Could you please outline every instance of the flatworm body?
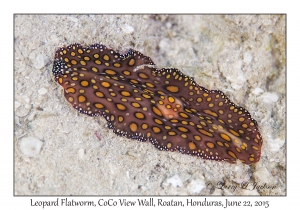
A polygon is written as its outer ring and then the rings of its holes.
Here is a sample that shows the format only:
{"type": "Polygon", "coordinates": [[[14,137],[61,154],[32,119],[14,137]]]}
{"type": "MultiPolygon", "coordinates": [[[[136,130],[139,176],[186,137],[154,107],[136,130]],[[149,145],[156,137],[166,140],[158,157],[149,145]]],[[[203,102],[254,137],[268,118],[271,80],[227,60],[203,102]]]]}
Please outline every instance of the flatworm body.
{"type": "Polygon", "coordinates": [[[192,78],[185,75],[177,69],[171,68],[156,69],[153,61],[139,52],[132,50],[123,55],[100,44],[95,44],[84,48],[78,43],[57,50],[52,71],[56,81],[63,87],[66,100],[79,112],[93,117],[101,115],[107,120],[108,126],[118,135],[142,141],[149,141],[157,148],[161,150],[174,151],[176,150],[184,154],[195,155],[205,159],[235,163],[237,159],[246,164],[251,164],[259,161],[261,155],[262,139],[257,123],[247,110],[234,104],[220,90],[209,90],[197,84],[192,78]]]}

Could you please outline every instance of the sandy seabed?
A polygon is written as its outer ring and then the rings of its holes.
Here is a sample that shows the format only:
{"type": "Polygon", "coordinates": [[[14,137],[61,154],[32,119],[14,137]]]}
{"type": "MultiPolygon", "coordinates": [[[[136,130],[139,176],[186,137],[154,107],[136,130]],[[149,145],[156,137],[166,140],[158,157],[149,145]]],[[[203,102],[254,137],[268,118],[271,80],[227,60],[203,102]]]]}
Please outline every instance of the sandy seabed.
{"type": "Polygon", "coordinates": [[[15,15],[14,22],[15,58],[14,68],[15,130],[14,141],[14,187],[15,195],[286,195],[286,31],[286,15],[280,15],[15,15]],[[211,161],[174,152],[159,151],[149,143],[143,143],[117,136],[105,126],[106,122],[102,117],[93,118],[78,113],[65,101],[60,86],[54,82],[51,70],[55,51],[62,46],[66,46],[73,43],[88,44],[101,43],[123,53],[132,48],[150,57],[160,67],[176,67],[186,74],[193,77],[197,83],[209,89],[220,89],[236,104],[245,107],[257,121],[264,140],[261,160],[256,164],[250,165],[211,161]]]}

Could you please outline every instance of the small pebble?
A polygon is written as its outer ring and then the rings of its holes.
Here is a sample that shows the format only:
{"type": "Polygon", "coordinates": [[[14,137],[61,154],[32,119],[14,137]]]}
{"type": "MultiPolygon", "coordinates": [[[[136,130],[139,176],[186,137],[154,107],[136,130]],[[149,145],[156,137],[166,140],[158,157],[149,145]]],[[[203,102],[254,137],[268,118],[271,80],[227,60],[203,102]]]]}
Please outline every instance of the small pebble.
{"type": "Polygon", "coordinates": [[[15,101],[15,109],[18,109],[20,107],[21,103],[17,101],[15,101]]]}
{"type": "Polygon", "coordinates": [[[259,95],[263,93],[264,92],[263,89],[257,87],[257,89],[256,87],[253,91],[252,89],[252,92],[254,95],[259,95]]]}
{"type": "Polygon", "coordinates": [[[265,93],[261,96],[263,97],[263,101],[265,104],[269,104],[270,105],[276,102],[278,102],[276,101],[280,98],[279,97],[277,94],[273,93],[265,93]]]}
{"type": "Polygon", "coordinates": [[[166,26],[169,30],[172,26],[172,23],[168,22],[167,21],[166,26]]]}
{"type": "Polygon", "coordinates": [[[24,102],[29,103],[30,102],[30,98],[28,96],[24,95],[22,97],[23,101],[26,101],[24,102]]]}
{"type": "Polygon", "coordinates": [[[22,66],[15,72],[20,73],[21,73],[25,71],[25,66],[22,66]]]}
{"type": "Polygon", "coordinates": [[[54,43],[55,43],[59,41],[59,38],[54,34],[53,33],[50,37],[51,41],[54,43]]]}
{"type": "Polygon", "coordinates": [[[134,28],[130,25],[126,24],[122,27],[123,32],[125,32],[127,34],[132,34],[134,32],[134,28]]]}
{"type": "Polygon", "coordinates": [[[252,57],[251,53],[247,52],[243,54],[245,55],[242,57],[244,57],[243,61],[247,64],[249,64],[252,60],[253,57],[252,57]]]}
{"type": "Polygon", "coordinates": [[[43,95],[47,93],[47,89],[46,88],[42,88],[38,90],[38,93],[41,95],[43,95]]]}
{"type": "Polygon", "coordinates": [[[162,39],[161,41],[160,39],[159,46],[162,50],[163,49],[167,48],[168,50],[169,46],[169,42],[166,40],[162,39]]]}
{"type": "Polygon", "coordinates": [[[275,139],[271,139],[269,140],[270,144],[269,142],[269,147],[270,151],[274,152],[274,153],[279,151],[282,146],[283,146],[285,142],[284,139],[276,138],[275,139]]]}
{"type": "Polygon", "coordinates": [[[77,23],[78,22],[78,18],[70,16],[68,17],[67,18],[67,19],[73,22],[77,23]]]}
{"type": "Polygon", "coordinates": [[[36,59],[35,62],[35,68],[38,69],[42,69],[45,65],[45,61],[43,55],[39,54],[38,54],[35,59],[36,59]]]}
{"type": "Polygon", "coordinates": [[[85,151],[84,149],[79,149],[78,152],[78,158],[82,160],[84,159],[85,151]]]}
{"type": "Polygon", "coordinates": [[[19,101],[15,101],[15,112],[18,117],[23,117],[29,114],[29,113],[31,109],[30,98],[28,96],[24,95],[22,96],[17,99],[19,101]]]}
{"type": "Polygon", "coordinates": [[[232,70],[230,70],[226,72],[228,81],[230,81],[231,85],[232,88],[236,90],[237,90],[241,89],[244,85],[246,81],[246,79],[244,73],[241,69],[242,69],[242,61],[235,61],[231,66],[232,70]]]}
{"type": "Polygon", "coordinates": [[[26,137],[21,139],[19,145],[20,149],[24,155],[28,156],[29,157],[36,157],[39,153],[43,144],[44,143],[37,138],[35,137],[26,137]]]}
{"type": "Polygon", "coordinates": [[[19,126],[20,126],[20,124],[19,117],[17,116],[15,116],[15,124],[19,126]]]}
{"type": "Polygon", "coordinates": [[[164,181],[163,185],[168,186],[171,184],[173,187],[181,187],[183,184],[181,178],[177,175],[175,175],[165,180],[165,183],[164,181]]]}
{"type": "Polygon", "coordinates": [[[203,179],[195,179],[197,180],[193,180],[188,184],[187,188],[190,194],[195,195],[193,194],[198,194],[206,187],[205,182],[203,179]]]}
{"type": "Polygon", "coordinates": [[[273,181],[274,181],[273,177],[268,170],[264,167],[263,167],[261,168],[260,168],[256,171],[253,173],[253,176],[256,182],[258,182],[258,184],[263,185],[264,183],[269,184],[274,184],[273,181]]]}
{"type": "Polygon", "coordinates": [[[32,121],[35,117],[36,116],[36,112],[31,112],[33,113],[29,114],[28,119],[27,117],[28,121],[32,121]]]}

